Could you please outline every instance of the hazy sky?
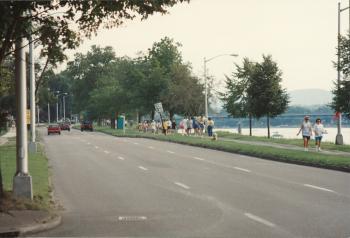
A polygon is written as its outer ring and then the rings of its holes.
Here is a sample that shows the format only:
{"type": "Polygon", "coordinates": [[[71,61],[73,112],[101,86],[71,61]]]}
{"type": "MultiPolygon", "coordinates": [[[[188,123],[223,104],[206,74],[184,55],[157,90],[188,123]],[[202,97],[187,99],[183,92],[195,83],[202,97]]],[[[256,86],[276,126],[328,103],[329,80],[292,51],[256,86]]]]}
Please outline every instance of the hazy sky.
{"type": "MultiPolygon", "coordinates": [[[[183,45],[181,49],[185,61],[189,61],[193,65],[194,73],[201,77],[203,73],[203,57],[209,58],[220,54],[235,53],[240,55],[236,58],[227,56],[216,59],[207,63],[208,72],[216,77],[216,82],[223,82],[225,73],[230,75],[234,69],[234,62],[241,63],[243,57],[247,57],[254,61],[260,61],[262,54],[271,54],[273,58],[279,65],[283,72],[283,84],[288,90],[310,88],[316,88],[330,90],[333,86],[332,81],[336,79],[336,71],[333,66],[332,61],[336,60],[337,28],[337,0],[191,0],[191,2],[177,5],[171,9],[168,15],[155,15],[144,21],[138,21],[128,22],[120,28],[99,31],[97,36],[85,41],[77,51],[85,52],[94,44],[113,47],[118,56],[128,55],[135,58],[137,52],[146,50],[152,46],[153,42],[158,41],[167,35],[183,45]]],[[[349,12],[345,10],[342,14],[342,32],[346,34],[349,24],[349,12]]],[[[348,0],[342,0],[342,7],[348,7],[348,0]]]]}

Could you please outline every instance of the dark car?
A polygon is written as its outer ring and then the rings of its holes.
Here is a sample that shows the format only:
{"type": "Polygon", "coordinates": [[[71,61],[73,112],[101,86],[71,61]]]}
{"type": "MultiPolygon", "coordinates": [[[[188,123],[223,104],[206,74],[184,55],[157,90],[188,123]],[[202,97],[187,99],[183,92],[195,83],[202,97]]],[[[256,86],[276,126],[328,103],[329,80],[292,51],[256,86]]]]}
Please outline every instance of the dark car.
{"type": "Polygon", "coordinates": [[[60,136],[61,132],[61,129],[59,125],[57,124],[52,124],[48,126],[48,135],[58,133],[60,136]]]}
{"type": "Polygon", "coordinates": [[[83,121],[81,124],[81,131],[87,130],[92,131],[93,131],[93,125],[91,121],[83,121]]]}
{"type": "Polygon", "coordinates": [[[66,130],[70,131],[70,124],[65,122],[66,123],[60,123],[60,126],[61,130],[66,130]]]}

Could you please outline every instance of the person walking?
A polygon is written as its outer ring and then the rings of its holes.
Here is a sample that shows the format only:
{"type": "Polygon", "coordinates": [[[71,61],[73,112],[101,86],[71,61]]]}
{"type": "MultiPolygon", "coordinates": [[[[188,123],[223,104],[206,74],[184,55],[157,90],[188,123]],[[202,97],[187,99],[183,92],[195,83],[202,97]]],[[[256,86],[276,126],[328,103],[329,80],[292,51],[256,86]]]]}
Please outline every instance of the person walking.
{"type": "Polygon", "coordinates": [[[317,118],[314,127],[315,139],[316,147],[316,151],[321,151],[321,147],[320,147],[323,135],[327,133],[326,130],[325,130],[320,118],[317,118]]]}
{"type": "Polygon", "coordinates": [[[209,116],[207,124],[208,133],[208,136],[211,137],[213,136],[213,132],[214,122],[209,116]]]}
{"type": "Polygon", "coordinates": [[[190,136],[192,128],[193,128],[193,125],[191,117],[189,117],[186,122],[187,124],[187,128],[186,132],[188,136],[190,136]]]}
{"type": "Polygon", "coordinates": [[[297,133],[297,137],[302,131],[302,135],[304,144],[304,150],[307,151],[308,151],[308,149],[309,141],[312,135],[312,126],[309,120],[310,119],[309,116],[305,116],[304,119],[303,123],[301,125],[299,132],[297,133]]]}

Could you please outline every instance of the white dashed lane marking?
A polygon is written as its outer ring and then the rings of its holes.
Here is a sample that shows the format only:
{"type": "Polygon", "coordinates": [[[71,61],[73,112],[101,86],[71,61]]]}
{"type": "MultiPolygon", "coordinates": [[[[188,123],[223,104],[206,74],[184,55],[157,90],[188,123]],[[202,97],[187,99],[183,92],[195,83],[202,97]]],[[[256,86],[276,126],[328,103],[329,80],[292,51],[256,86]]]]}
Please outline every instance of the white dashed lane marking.
{"type": "Polygon", "coordinates": [[[121,160],[125,160],[125,158],[124,157],[118,156],[118,159],[121,160]]]}
{"type": "Polygon", "coordinates": [[[165,152],[171,153],[169,154],[174,154],[175,152],[168,150],[165,152]]]}
{"type": "Polygon", "coordinates": [[[260,223],[270,227],[275,227],[276,225],[271,222],[264,219],[255,215],[249,213],[245,213],[244,215],[251,219],[252,220],[253,220],[260,223]]]}
{"type": "Polygon", "coordinates": [[[142,170],[147,171],[148,169],[142,166],[137,167],[142,170]]]}
{"type": "Polygon", "coordinates": [[[193,157],[193,159],[201,161],[204,161],[204,159],[199,157],[193,157]]]}
{"type": "Polygon", "coordinates": [[[105,150],[104,153],[109,154],[110,152],[105,150]]]}
{"type": "Polygon", "coordinates": [[[323,191],[335,193],[335,191],[325,188],[313,185],[308,184],[304,184],[305,187],[307,187],[323,191]]]}
{"type": "Polygon", "coordinates": [[[136,142],[132,143],[135,145],[139,145],[140,144],[136,142]]]}
{"type": "Polygon", "coordinates": [[[95,145],[95,149],[98,149],[100,147],[96,146],[95,145]]]}
{"type": "Polygon", "coordinates": [[[188,190],[189,188],[190,190],[190,187],[182,183],[178,182],[174,182],[174,184],[176,184],[178,186],[188,190]]]}
{"type": "Polygon", "coordinates": [[[149,149],[154,149],[154,147],[152,146],[148,146],[149,149]]]}
{"type": "Polygon", "coordinates": [[[233,167],[234,169],[245,172],[249,172],[248,173],[252,171],[250,170],[238,167],[233,167]]]}

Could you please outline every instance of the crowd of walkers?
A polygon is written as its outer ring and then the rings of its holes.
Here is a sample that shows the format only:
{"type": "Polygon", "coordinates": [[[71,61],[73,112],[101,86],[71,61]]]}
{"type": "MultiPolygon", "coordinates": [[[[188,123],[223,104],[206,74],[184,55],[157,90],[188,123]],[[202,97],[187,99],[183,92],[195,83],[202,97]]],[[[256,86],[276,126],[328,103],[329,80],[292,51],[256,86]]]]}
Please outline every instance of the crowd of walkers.
{"type": "Polygon", "coordinates": [[[192,135],[199,136],[203,136],[207,133],[209,137],[217,136],[213,132],[214,125],[214,121],[209,117],[207,120],[203,115],[198,117],[185,117],[177,124],[175,120],[171,120],[167,119],[163,120],[163,124],[159,119],[158,121],[152,120],[146,120],[138,124],[138,131],[149,132],[156,134],[164,133],[165,135],[174,133],[178,133],[189,136],[192,135]]]}

